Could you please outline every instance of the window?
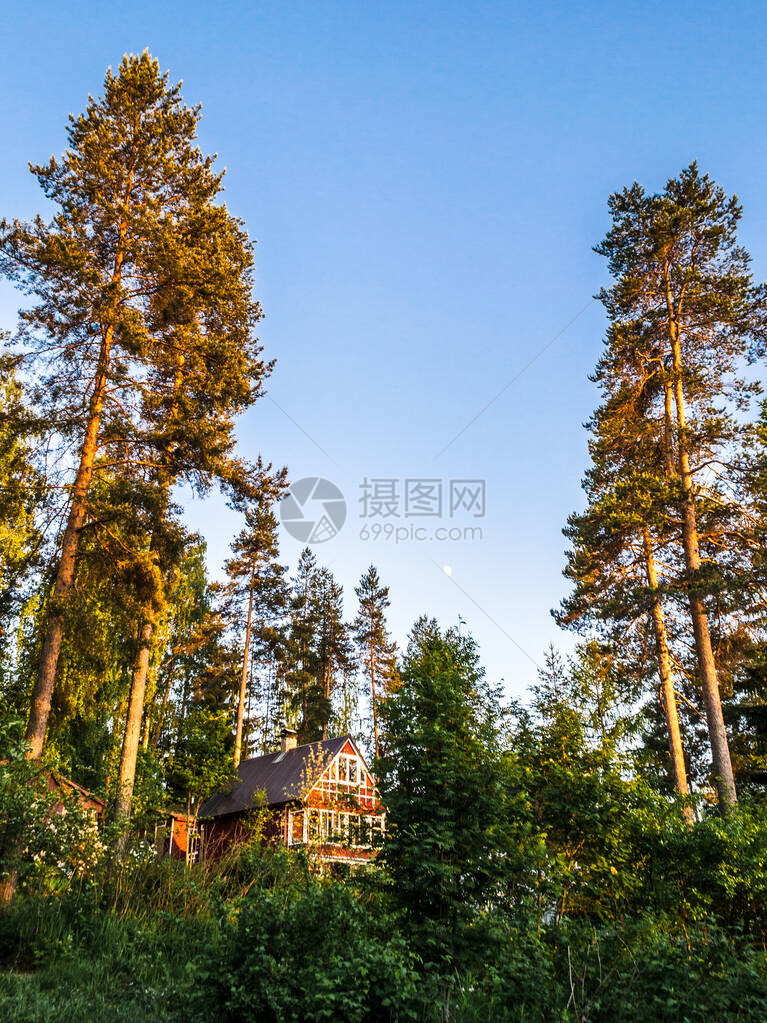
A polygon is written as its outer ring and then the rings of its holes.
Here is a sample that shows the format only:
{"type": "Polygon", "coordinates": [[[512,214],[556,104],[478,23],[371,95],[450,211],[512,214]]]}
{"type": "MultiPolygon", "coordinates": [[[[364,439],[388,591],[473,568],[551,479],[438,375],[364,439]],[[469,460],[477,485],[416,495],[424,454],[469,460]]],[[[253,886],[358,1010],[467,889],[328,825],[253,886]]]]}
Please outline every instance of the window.
{"type": "Polygon", "coordinates": [[[345,845],[362,849],[378,848],[382,844],[385,827],[385,819],[383,815],[365,815],[344,811],[310,808],[305,811],[291,814],[288,831],[290,844],[295,845],[302,844],[305,840],[314,845],[345,845]]]}
{"type": "Polygon", "coordinates": [[[356,820],[355,834],[353,844],[358,847],[367,848],[370,844],[370,832],[369,817],[358,816],[356,820]]]}
{"type": "Polygon", "coordinates": [[[300,845],[304,843],[304,812],[290,812],[288,822],[288,845],[300,845]]]}
{"type": "Polygon", "coordinates": [[[383,816],[370,816],[371,828],[371,844],[373,848],[379,848],[383,843],[385,828],[385,821],[383,816]]]}
{"type": "Polygon", "coordinates": [[[334,763],[335,772],[330,777],[337,778],[339,785],[345,789],[352,787],[357,788],[361,784],[362,770],[361,763],[356,755],[341,754],[334,763]]]}
{"type": "Polygon", "coordinates": [[[308,822],[308,841],[311,843],[316,843],[320,841],[321,835],[322,812],[317,810],[307,810],[308,822]]]}
{"type": "Polygon", "coordinates": [[[349,830],[351,845],[360,848],[378,848],[382,844],[385,825],[383,815],[353,815],[349,830]]]}

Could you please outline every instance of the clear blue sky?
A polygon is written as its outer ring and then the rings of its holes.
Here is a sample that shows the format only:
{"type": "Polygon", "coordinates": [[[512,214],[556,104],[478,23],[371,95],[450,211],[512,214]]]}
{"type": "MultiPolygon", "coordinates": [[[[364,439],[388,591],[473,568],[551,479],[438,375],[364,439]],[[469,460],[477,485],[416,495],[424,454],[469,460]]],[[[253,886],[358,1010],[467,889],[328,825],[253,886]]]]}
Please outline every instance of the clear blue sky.
{"type": "MultiPolygon", "coordinates": [[[[3,148],[1,205],[4,215],[31,216],[40,206],[39,192],[25,165],[63,149],[66,114],[82,110],[88,93],[99,92],[106,66],[147,47],[184,87],[185,99],[205,105],[200,143],[227,167],[227,201],[257,239],[258,293],[267,314],[261,332],[268,356],[278,359],[269,394],[300,428],[266,399],[241,424],[243,450],[289,466],[292,479],[321,474],[335,482],[349,499],[350,516],[339,536],[315,549],[345,585],[351,614],[354,582],[371,560],[391,587],[393,630],[401,640],[415,616],[426,611],[449,623],[461,615],[479,641],[489,674],[517,694],[530,682],[549,640],[569,648],[548,614],[564,593],[562,525],[581,500],[579,481],[587,462],[584,422],[596,401],[587,377],[599,352],[602,310],[594,303],[435,461],[431,460],[586,304],[604,280],[603,262],[590,250],[606,231],[606,196],[636,178],[653,189],[693,159],[745,203],[742,237],[762,278],[767,265],[764,47],[767,9],[757,3],[307,3],[133,3],[121,7],[60,1],[5,6],[0,91],[3,148]],[[357,502],[362,477],[486,478],[487,506],[483,541],[391,543],[360,540],[357,502]]],[[[189,521],[207,535],[212,571],[217,572],[237,523],[219,501],[189,504],[189,521]]],[[[18,298],[6,288],[0,295],[0,326],[12,327],[18,298]]],[[[293,564],[300,546],[286,536],[283,556],[293,564]]]]}

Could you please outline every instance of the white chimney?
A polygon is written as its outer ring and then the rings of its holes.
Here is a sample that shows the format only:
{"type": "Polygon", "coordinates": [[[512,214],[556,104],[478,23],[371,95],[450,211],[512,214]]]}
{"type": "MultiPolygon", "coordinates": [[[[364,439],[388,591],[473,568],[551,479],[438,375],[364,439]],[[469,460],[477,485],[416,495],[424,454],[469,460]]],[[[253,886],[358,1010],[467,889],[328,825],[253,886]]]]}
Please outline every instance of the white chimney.
{"type": "Polygon", "coordinates": [[[297,747],[297,732],[292,729],[284,728],[280,735],[280,750],[284,753],[294,749],[297,747]]]}

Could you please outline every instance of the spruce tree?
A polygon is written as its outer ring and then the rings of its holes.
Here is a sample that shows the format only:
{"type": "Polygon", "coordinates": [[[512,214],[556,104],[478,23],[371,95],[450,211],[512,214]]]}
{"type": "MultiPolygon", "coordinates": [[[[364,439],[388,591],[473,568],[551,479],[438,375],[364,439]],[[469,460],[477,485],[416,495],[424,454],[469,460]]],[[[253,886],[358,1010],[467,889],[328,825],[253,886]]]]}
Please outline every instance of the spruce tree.
{"type": "Polygon", "coordinates": [[[311,600],[311,615],[315,632],[315,673],[304,727],[307,734],[326,740],[333,711],[334,698],[340,689],[342,677],[352,670],[352,653],[349,629],[343,618],[343,591],[328,568],[321,567],[316,573],[311,600]]]}
{"type": "MultiPolygon", "coordinates": [[[[283,660],[280,671],[285,690],[286,721],[297,728],[300,742],[311,742],[327,737],[330,724],[334,717],[334,704],[338,696],[344,697],[344,680],[352,668],[352,648],[349,626],[343,621],[343,592],[328,568],[319,567],[312,551],[307,547],[301,553],[292,586],[289,615],[290,625],[282,654],[283,660]]],[[[355,714],[348,706],[342,714],[348,722],[355,714]]]]}
{"type": "Polygon", "coordinates": [[[286,724],[298,730],[300,741],[305,742],[318,737],[309,726],[314,684],[317,670],[316,637],[313,597],[317,567],[316,558],[309,547],[305,547],[300,554],[295,576],[291,579],[291,593],[289,611],[289,627],[280,672],[283,682],[286,724]]]}
{"type": "Polygon", "coordinates": [[[482,926],[483,914],[504,895],[511,852],[505,827],[507,780],[501,748],[501,715],[497,695],[486,682],[474,641],[454,628],[442,631],[434,620],[424,618],[415,623],[401,667],[399,687],[380,703],[381,753],[378,763],[382,798],[387,807],[387,840],[380,855],[391,898],[401,913],[405,927],[424,962],[446,976],[484,961],[488,937],[482,926]]]}

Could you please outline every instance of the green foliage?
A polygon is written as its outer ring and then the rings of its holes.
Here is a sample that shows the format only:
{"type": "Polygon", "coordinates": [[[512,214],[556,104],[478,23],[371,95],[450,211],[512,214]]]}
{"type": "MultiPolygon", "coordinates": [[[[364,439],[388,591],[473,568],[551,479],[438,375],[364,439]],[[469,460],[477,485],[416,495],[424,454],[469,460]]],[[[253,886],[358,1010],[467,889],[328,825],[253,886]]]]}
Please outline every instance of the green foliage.
{"type": "Polygon", "coordinates": [[[584,932],[567,935],[558,950],[560,980],[567,984],[569,1008],[563,1019],[588,1020],[597,1023],[676,1023],[680,1019],[694,1023],[742,1023],[756,1023],[763,1019],[767,1000],[767,963],[764,952],[736,942],[715,924],[693,927],[686,933],[671,933],[665,928],[647,921],[612,930],[584,932]]]}
{"type": "MultiPolygon", "coordinates": [[[[528,724],[505,754],[506,799],[502,829],[513,835],[495,878],[500,889],[483,900],[467,898],[451,938],[451,963],[433,961],[434,948],[404,911],[390,878],[408,866],[391,863],[343,882],[317,879],[304,856],[268,847],[259,837],[227,859],[193,868],[155,856],[129,856],[122,864],[109,859],[65,883],[33,895],[28,886],[11,913],[0,914],[0,970],[0,1008],[5,1019],[62,1021],[104,1020],[179,1021],[334,1019],[378,1023],[390,1020],[522,1023],[707,1020],[760,1022],[767,1006],[767,964],[763,950],[767,897],[767,827],[762,807],[743,804],[725,820],[712,814],[690,829],[655,794],[609,770],[603,752],[581,747],[574,732],[563,748],[563,730],[528,724]],[[562,769],[556,773],[556,747],[567,752],[562,769]]],[[[471,877],[487,846],[460,847],[464,872],[471,877]]],[[[413,847],[390,837],[389,858],[410,854],[413,847]]],[[[444,940],[444,920],[434,916],[429,923],[444,940]]]]}
{"type": "Polygon", "coordinates": [[[305,1020],[369,1021],[412,1020],[420,1019],[419,981],[414,969],[414,956],[401,936],[387,927],[387,917],[362,905],[343,884],[313,884],[287,897],[254,890],[225,925],[223,939],[210,959],[204,959],[193,975],[200,989],[197,1004],[207,1009],[207,1017],[234,1022],[258,1018],[266,1023],[300,1023],[305,1020]]]}
{"type": "Polygon", "coordinates": [[[202,702],[193,706],[182,723],[179,738],[167,768],[167,777],[169,785],[185,794],[195,807],[199,807],[204,800],[233,780],[233,771],[231,757],[231,724],[227,710],[206,702],[202,702]]]}
{"type": "Polygon", "coordinates": [[[410,933],[424,960],[446,971],[482,956],[481,909],[494,897],[502,879],[507,840],[504,825],[504,774],[500,746],[500,719],[496,695],[485,682],[474,642],[451,628],[443,635],[433,620],[422,619],[416,624],[400,673],[401,687],[381,705],[383,752],[377,763],[381,793],[387,809],[387,840],[380,857],[388,876],[391,898],[404,917],[406,933],[410,933]]]}
{"type": "Polygon", "coordinates": [[[22,390],[13,371],[0,367],[0,650],[8,657],[9,625],[17,620],[30,584],[32,571],[40,560],[42,537],[40,525],[40,510],[46,499],[44,477],[35,465],[30,434],[29,415],[22,402],[22,390]]]}
{"type": "Polygon", "coordinates": [[[103,910],[88,894],[81,893],[70,899],[21,901],[12,913],[0,917],[0,958],[9,971],[0,973],[0,1017],[20,1023],[44,1020],[54,1023],[90,1023],[96,1019],[109,1023],[140,1023],[189,1018],[176,1010],[187,1003],[190,994],[187,964],[197,953],[201,943],[214,939],[215,929],[209,920],[199,917],[192,921],[179,916],[153,912],[138,919],[103,910]]]}
{"type": "Polygon", "coordinates": [[[27,745],[23,738],[23,722],[11,718],[0,722],[0,883],[17,871],[21,885],[34,891],[60,891],[67,888],[77,879],[99,868],[104,862],[106,848],[91,812],[82,806],[77,792],[61,782],[61,776],[56,768],[46,763],[30,761],[27,757],[27,745]]]}

